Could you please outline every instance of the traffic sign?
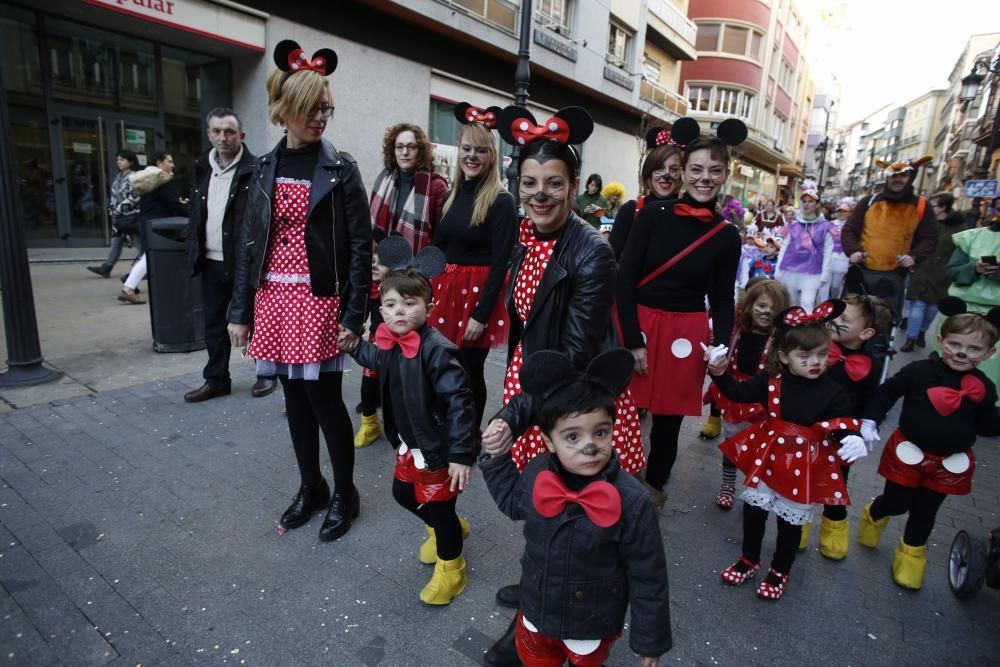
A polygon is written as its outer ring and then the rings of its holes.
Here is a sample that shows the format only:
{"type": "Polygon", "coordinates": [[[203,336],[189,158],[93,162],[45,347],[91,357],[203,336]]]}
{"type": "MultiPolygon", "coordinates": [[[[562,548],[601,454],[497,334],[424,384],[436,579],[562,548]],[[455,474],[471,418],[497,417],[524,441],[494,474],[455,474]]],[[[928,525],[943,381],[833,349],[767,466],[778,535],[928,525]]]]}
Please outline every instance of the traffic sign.
{"type": "Polygon", "coordinates": [[[992,198],[996,196],[998,180],[970,180],[965,182],[965,196],[971,198],[992,198]]]}

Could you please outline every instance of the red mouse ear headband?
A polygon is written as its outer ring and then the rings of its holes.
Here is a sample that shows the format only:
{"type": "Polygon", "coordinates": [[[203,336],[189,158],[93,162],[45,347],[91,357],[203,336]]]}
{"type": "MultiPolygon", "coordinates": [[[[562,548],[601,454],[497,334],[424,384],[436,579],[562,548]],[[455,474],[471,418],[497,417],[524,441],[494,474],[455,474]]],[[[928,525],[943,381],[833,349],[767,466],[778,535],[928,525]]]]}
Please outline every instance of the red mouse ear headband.
{"type": "Polygon", "coordinates": [[[500,112],[497,124],[498,133],[508,144],[524,146],[539,140],[547,140],[567,144],[581,144],[592,134],[594,127],[593,119],[587,111],[581,107],[575,106],[561,109],[543,124],[539,125],[532,114],[526,108],[515,106],[508,106],[500,112]]]}
{"type": "Polygon", "coordinates": [[[646,135],[646,140],[647,148],[652,149],[665,145],[675,145],[682,149],[685,146],[677,140],[672,134],[670,129],[658,126],[648,128],[646,135]]]}
{"type": "Polygon", "coordinates": [[[775,325],[785,329],[815,324],[822,324],[838,317],[846,308],[845,301],[834,299],[823,302],[810,313],[801,307],[794,307],[787,309],[778,315],[775,321],[775,325]]]}
{"type": "Polygon", "coordinates": [[[285,72],[289,75],[302,71],[314,71],[324,76],[328,76],[334,72],[338,63],[338,57],[332,49],[326,48],[316,51],[311,59],[307,58],[301,47],[293,40],[281,40],[274,49],[274,60],[278,69],[285,72]]]}
{"type": "Polygon", "coordinates": [[[500,107],[496,106],[491,106],[484,109],[473,106],[466,102],[462,102],[454,106],[454,116],[459,123],[464,124],[479,123],[492,130],[496,128],[498,118],[501,111],[500,107]]]}

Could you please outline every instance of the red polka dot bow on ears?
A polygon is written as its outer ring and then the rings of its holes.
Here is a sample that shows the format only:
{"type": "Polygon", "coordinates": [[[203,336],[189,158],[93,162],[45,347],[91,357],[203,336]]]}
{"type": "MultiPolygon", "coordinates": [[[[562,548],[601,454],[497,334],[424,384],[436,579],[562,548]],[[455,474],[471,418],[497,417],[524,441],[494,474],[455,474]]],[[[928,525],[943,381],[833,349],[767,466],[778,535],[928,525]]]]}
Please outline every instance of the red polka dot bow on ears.
{"type": "Polygon", "coordinates": [[[677,146],[682,149],[684,145],[677,141],[672,135],[668,128],[655,126],[648,129],[646,135],[646,141],[648,149],[653,149],[660,146],[669,145],[677,146]]]}
{"type": "Polygon", "coordinates": [[[338,57],[332,49],[326,48],[316,51],[310,60],[305,54],[301,47],[293,40],[283,40],[275,47],[274,60],[278,69],[285,72],[289,75],[303,71],[314,71],[324,76],[332,74],[338,65],[338,57]]]}
{"type": "Polygon", "coordinates": [[[588,112],[581,107],[567,107],[560,110],[543,124],[539,124],[529,110],[516,106],[509,106],[500,112],[496,127],[501,137],[510,144],[523,146],[539,140],[547,140],[567,144],[578,144],[586,140],[593,132],[593,120],[588,112]]]}
{"type": "Polygon", "coordinates": [[[776,323],[786,328],[792,328],[814,324],[821,324],[832,320],[839,316],[844,311],[846,304],[837,298],[822,303],[810,313],[800,307],[792,307],[779,314],[776,323]]]}
{"type": "Polygon", "coordinates": [[[533,507],[544,517],[552,518],[563,512],[567,504],[572,503],[580,506],[590,521],[601,528],[607,528],[617,523],[621,515],[621,499],[618,491],[611,483],[601,480],[591,482],[578,492],[570,491],[559,477],[551,471],[546,470],[539,473],[535,481],[532,494],[533,507]]]}
{"type": "Polygon", "coordinates": [[[964,397],[967,397],[974,402],[980,402],[985,398],[986,388],[982,381],[974,375],[968,374],[962,378],[960,390],[946,387],[935,387],[927,390],[928,397],[936,411],[943,416],[949,416],[958,410],[964,397]]]}
{"type": "Polygon", "coordinates": [[[464,124],[478,123],[490,129],[495,129],[501,109],[497,106],[492,106],[484,109],[473,106],[466,102],[461,102],[454,107],[454,114],[459,123],[464,124]]]}

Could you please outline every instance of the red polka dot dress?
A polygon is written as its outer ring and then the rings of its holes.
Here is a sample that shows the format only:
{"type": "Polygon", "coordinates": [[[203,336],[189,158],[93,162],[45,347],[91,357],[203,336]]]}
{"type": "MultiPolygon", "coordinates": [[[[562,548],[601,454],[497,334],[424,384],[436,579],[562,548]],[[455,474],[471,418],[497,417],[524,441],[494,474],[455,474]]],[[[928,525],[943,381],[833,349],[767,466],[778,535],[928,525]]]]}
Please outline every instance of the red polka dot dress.
{"type": "Polygon", "coordinates": [[[340,297],[318,297],[313,295],[305,244],[305,232],[311,183],[307,180],[278,177],[275,182],[273,212],[268,242],[268,254],[262,279],[255,296],[253,335],[247,353],[259,361],[273,362],[280,374],[283,369],[291,377],[310,377],[322,370],[330,370],[328,361],[339,356],[336,341],[340,297]],[[303,374],[296,373],[291,367],[304,367],[303,374]]]}
{"type": "MultiPolygon", "coordinates": [[[[520,320],[526,323],[539,284],[551,258],[557,238],[541,240],[535,238],[533,226],[527,218],[521,223],[520,242],[527,249],[514,285],[514,303],[520,320]]],[[[633,475],[645,467],[645,458],[637,409],[627,389],[616,401],[616,419],[613,435],[613,443],[622,468],[633,475]]],[[[519,471],[538,455],[548,451],[539,426],[533,425],[515,441],[511,449],[511,455],[519,471]]],[[[505,378],[502,404],[506,405],[512,398],[522,392],[519,380],[519,374],[523,359],[522,347],[519,343],[514,352],[505,378]]]]}

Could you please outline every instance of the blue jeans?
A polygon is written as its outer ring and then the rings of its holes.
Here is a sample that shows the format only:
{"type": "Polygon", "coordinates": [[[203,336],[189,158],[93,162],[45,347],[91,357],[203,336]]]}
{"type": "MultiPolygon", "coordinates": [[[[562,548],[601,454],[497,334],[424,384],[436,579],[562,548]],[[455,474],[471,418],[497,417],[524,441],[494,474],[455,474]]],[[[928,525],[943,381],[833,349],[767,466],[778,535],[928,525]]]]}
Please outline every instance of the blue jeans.
{"type": "Polygon", "coordinates": [[[937,314],[938,310],[937,305],[917,300],[912,300],[908,314],[907,339],[916,339],[920,333],[925,333],[937,314]]]}

